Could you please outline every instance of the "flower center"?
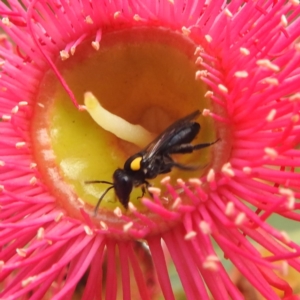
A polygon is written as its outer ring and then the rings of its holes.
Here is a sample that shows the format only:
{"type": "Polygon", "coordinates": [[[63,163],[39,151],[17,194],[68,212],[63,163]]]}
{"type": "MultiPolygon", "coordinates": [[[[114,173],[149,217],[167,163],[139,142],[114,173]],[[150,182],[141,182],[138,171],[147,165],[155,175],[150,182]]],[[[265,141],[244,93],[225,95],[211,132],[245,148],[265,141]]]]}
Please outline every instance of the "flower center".
{"type": "MultiPolygon", "coordinates": [[[[90,91],[95,95],[105,109],[131,123],[140,125],[155,135],[159,134],[173,122],[197,110],[210,109],[210,101],[204,97],[206,86],[199,80],[195,80],[195,74],[199,67],[195,63],[196,44],[181,34],[162,29],[148,28],[136,28],[103,33],[99,51],[92,48],[90,42],[86,41],[76,48],[76,53],[68,59],[57,63],[61,73],[74,93],[78,103],[83,104],[84,93],[90,91]]],[[[83,208],[94,220],[112,222],[115,217],[113,213],[117,206],[125,214],[131,215],[118,200],[112,188],[101,201],[100,208],[95,217],[93,211],[100,197],[110,185],[104,183],[92,184],[86,181],[103,181],[112,182],[112,175],[117,168],[123,168],[125,160],[142,149],[120,138],[97,125],[86,111],[77,111],[54,75],[49,72],[42,81],[35,109],[32,131],[34,154],[43,178],[62,206],[74,217],[80,217],[79,208],[83,208]]],[[[207,172],[213,158],[211,146],[189,154],[176,155],[180,164],[196,166],[197,170],[189,171],[175,170],[170,173],[172,179],[198,177],[207,172]]],[[[201,130],[192,144],[214,142],[217,138],[216,130],[212,118],[201,116],[195,120],[201,124],[201,130]]],[[[130,195],[130,200],[141,212],[148,213],[138,197],[143,194],[138,186],[130,195]]],[[[159,187],[163,174],[150,181],[153,186],[159,187]]]]}

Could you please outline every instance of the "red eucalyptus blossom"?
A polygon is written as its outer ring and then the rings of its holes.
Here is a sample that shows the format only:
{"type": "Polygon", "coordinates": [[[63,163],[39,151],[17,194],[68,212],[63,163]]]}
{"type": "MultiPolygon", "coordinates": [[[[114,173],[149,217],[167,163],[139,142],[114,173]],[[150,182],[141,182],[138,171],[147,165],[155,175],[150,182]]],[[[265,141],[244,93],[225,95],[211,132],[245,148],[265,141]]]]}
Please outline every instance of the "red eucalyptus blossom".
{"type": "Polygon", "coordinates": [[[266,221],[273,214],[299,222],[300,173],[297,169],[300,164],[300,123],[299,119],[300,97],[300,7],[298,1],[245,1],[159,0],[69,0],[25,1],[9,0],[7,4],[0,2],[1,25],[6,34],[1,36],[0,50],[1,64],[0,93],[0,245],[0,299],[71,299],[75,295],[82,299],[138,299],[175,298],[167,266],[171,260],[175,266],[187,299],[245,299],[223,265],[222,259],[230,261],[250,283],[252,287],[266,299],[296,299],[292,287],[279,276],[291,267],[300,272],[300,246],[291,240],[285,231],[271,227],[266,221]],[[126,129],[119,126],[110,133],[99,127],[84,109],[83,94],[91,91],[106,109],[117,115],[131,123],[138,124],[157,135],[169,124],[197,109],[203,112],[198,121],[202,128],[196,142],[206,143],[221,139],[213,146],[182,158],[184,163],[200,167],[194,172],[176,171],[157,178],[142,199],[138,188],[133,190],[127,211],[115,197],[113,190],[106,194],[95,214],[94,208],[107,186],[85,184],[91,180],[110,181],[113,171],[141,149],[115,136],[126,129]],[[222,257],[217,255],[215,244],[223,251],[222,257]]]}

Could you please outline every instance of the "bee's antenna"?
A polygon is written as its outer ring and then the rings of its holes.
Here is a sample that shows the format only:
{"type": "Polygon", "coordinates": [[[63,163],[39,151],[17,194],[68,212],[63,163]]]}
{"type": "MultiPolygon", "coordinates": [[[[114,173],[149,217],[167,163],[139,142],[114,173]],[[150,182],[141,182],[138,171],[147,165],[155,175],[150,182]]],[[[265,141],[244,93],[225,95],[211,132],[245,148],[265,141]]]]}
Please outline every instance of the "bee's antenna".
{"type": "Polygon", "coordinates": [[[86,181],[83,183],[88,184],[102,183],[111,185],[112,186],[106,189],[106,190],[101,196],[98,201],[96,206],[94,210],[94,214],[95,216],[97,215],[97,211],[100,205],[100,204],[104,197],[110,189],[114,188],[114,184],[111,182],[105,181],[94,180],[90,181],[86,181]]]}
{"type": "Polygon", "coordinates": [[[84,181],[85,184],[90,184],[99,183],[103,183],[113,185],[113,183],[112,182],[104,181],[95,180],[91,181],[84,181]]]}
{"type": "Polygon", "coordinates": [[[97,211],[99,207],[102,200],[107,193],[110,189],[114,188],[114,186],[111,182],[110,184],[112,184],[112,186],[106,189],[106,190],[101,196],[99,199],[95,208],[94,211],[95,216],[97,215],[97,211]]]}

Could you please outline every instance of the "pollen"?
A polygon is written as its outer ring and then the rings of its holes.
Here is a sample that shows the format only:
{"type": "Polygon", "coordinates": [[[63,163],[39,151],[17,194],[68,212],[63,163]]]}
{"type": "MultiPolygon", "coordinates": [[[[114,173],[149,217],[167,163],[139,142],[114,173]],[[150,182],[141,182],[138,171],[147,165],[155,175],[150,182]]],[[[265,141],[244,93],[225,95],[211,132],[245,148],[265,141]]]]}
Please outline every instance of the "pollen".
{"type": "Polygon", "coordinates": [[[214,95],[213,91],[207,91],[204,95],[205,98],[210,98],[214,95]]]}
{"type": "Polygon", "coordinates": [[[26,257],[27,253],[25,249],[23,249],[17,248],[16,251],[18,255],[22,257],[26,257]]]}
{"type": "Polygon", "coordinates": [[[10,121],[11,120],[11,116],[9,115],[2,115],[1,119],[4,121],[10,121]]]}
{"type": "Polygon", "coordinates": [[[208,71],[206,70],[198,70],[197,72],[196,70],[195,76],[195,80],[199,80],[203,78],[203,77],[207,77],[208,73],[208,71]]]}
{"type": "Polygon", "coordinates": [[[244,222],[246,218],[246,216],[244,212],[242,212],[238,214],[235,220],[235,224],[238,225],[242,225],[244,222]]]}
{"type": "Polygon", "coordinates": [[[37,105],[41,108],[45,108],[44,104],[40,103],[41,102],[37,102],[37,105]]]}
{"type": "Polygon", "coordinates": [[[136,206],[132,203],[130,202],[129,201],[128,206],[129,210],[132,212],[136,212],[137,210],[136,206]]]}
{"type": "Polygon", "coordinates": [[[206,269],[210,270],[211,271],[217,271],[218,269],[218,264],[219,260],[218,257],[217,257],[213,255],[210,255],[206,257],[206,259],[203,264],[203,268],[206,269]]]}
{"type": "Polygon", "coordinates": [[[206,269],[210,270],[211,271],[216,271],[218,270],[218,266],[215,262],[209,261],[205,261],[203,264],[203,268],[206,269]]]}
{"type": "Polygon", "coordinates": [[[284,196],[286,196],[287,200],[287,208],[291,210],[294,209],[295,203],[295,199],[294,192],[291,190],[287,188],[279,188],[279,193],[284,196]]]}
{"type": "Polygon", "coordinates": [[[29,181],[30,185],[35,185],[37,182],[37,178],[36,177],[32,177],[29,181]]]}
{"type": "Polygon", "coordinates": [[[30,164],[29,168],[31,169],[35,169],[37,166],[37,164],[33,162],[31,163],[30,164]]]}
{"type": "Polygon", "coordinates": [[[108,230],[108,226],[107,225],[104,221],[100,221],[99,223],[102,229],[104,230],[108,230]]]}
{"type": "Polygon", "coordinates": [[[84,207],[85,205],[85,204],[84,200],[79,197],[76,199],[80,206],[80,207],[84,207]]]}
{"type": "Polygon", "coordinates": [[[276,109],[272,109],[269,113],[267,117],[266,118],[267,121],[269,122],[273,121],[276,115],[276,111],[277,113],[276,109]]]}
{"type": "Polygon", "coordinates": [[[286,17],[287,16],[283,15],[281,17],[281,23],[284,28],[286,28],[288,26],[288,22],[286,17]]]}
{"type": "Polygon", "coordinates": [[[159,188],[154,187],[150,187],[149,186],[148,191],[154,195],[155,195],[159,196],[161,193],[161,189],[159,188]]]}
{"type": "Polygon", "coordinates": [[[26,146],[26,143],[24,142],[17,142],[16,145],[17,150],[18,149],[22,148],[26,146]]]}
{"type": "Polygon", "coordinates": [[[72,56],[74,55],[76,50],[76,46],[75,45],[71,47],[70,52],[72,56]]]}
{"type": "Polygon", "coordinates": [[[177,197],[172,205],[172,208],[173,210],[178,208],[178,206],[182,203],[182,199],[179,197],[177,197]]]}
{"type": "Polygon", "coordinates": [[[288,98],[290,101],[299,101],[300,99],[300,93],[296,93],[292,95],[288,98]]]}
{"type": "Polygon", "coordinates": [[[19,111],[19,107],[17,106],[15,106],[11,111],[12,114],[15,114],[19,111]]]}
{"type": "Polygon", "coordinates": [[[189,240],[195,237],[197,234],[195,231],[191,231],[187,233],[184,237],[185,240],[189,240]]]}
{"type": "Polygon", "coordinates": [[[227,7],[225,10],[224,8],[224,14],[229,17],[232,18],[233,14],[231,12],[227,7]]]}
{"type": "Polygon", "coordinates": [[[202,233],[207,235],[210,234],[211,234],[211,228],[209,224],[205,221],[201,221],[199,225],[199,227],[202,233]]]}
{"type": "Polygon", "coordinates": [[[63,51],[60,51],[60,56],[62,61],[66,60],[70,57],[69,53],[65,50],[61,50],[63,51]]]}
{"type": "Polygon", "coordinates": [[[3,19],[2,17],[2,23],[8,27],[11,27],[12,25],[8,17],[4,17],[3,19]]]}
{"type": "Polygon", "coordinates": [[[97,51],[100,49],[100,43],[97,41],[93,41],[91,44],[93,48],[97,51]]]}
{"type": "Polygon", "coordinates": [[[206,258],[207,261],[219,262],[220,261],[218,257],[215,255],[208,255],[206,258]]]}
{"type": "Polygon", "coordinates": [[[248,73],[247,71],[237,71],[234,73],[235,77],[240,78],[247,78],[249,74],[248,73]]]}
{"type": "Polygon", "coordinates": [[[117,217],[121,217],[122,216],[122,212],[120,208],[118,207],[116,207],[113,212],[114,212],[114,213],[117,217]]]}
{"type": "Polygon", "coordinates": [[[211,43],[212,41],[212,37],[211,36],[207,34],[206,36],[205,34],[205,38],[208,43],[211,43]]]}
{"type": "Polygon", "coordinates": [[[29,277],[26,279],[22,281],[22,287],[25,287],[35,280],[37,276],[33,276],[29,277]]]}
{"type": "Polygon", "coordinates": [[[85,233],[90,236],[94,235],[93,234],[93,231],[92,230],[89,226],[85,225],[84,228],[85,233]]]}
{"type": "Polygon", "coordinates": [[[278,66],[270,61],[271,60],[265,59],[260,59],[262,60],[257,60],[257,62],[256,62],[258,66],[262,66],[263,67],[271,70],[275,72],[281,71],[280,70],[279,66],[278,66]]]}
{"type": "Polygon", "coordinates": [[[180,186],[184,186],[185,184],[185,182],[180,178],[179,178],[176,180],[177,182],[180,186]]]}
{"type": "Polygon", "coordinates": [[[226,205],[225,211],[225,215],[228,216],[233,216],[234,214],[235,209],[234,208],[234,203],[232,202],[228,202],[226,205]]]}
{"type": "Polygon", "coordinates": [[[203,58],[199,56],[198,56],[195,62],[196,65],[201,65],[203,62],[203,58]]]}
{"type": "Polygon", "coordinates": [[[85,18],[85,22],[88,24],[93,24],[94,23],[91,17],[92,16],[88,16],[85,18]]]}
{"type": "Polygon", "coordinates": [[[160,181],[162,185],[163,183],[164,185],[169,183],[171,179],[170,176],[166,176],[160,181]]]}
{"type": "Polygon", "coordinates": [[[143,19],[137,14],[136,13],[133,17],[134,20],[136,21],[140,21],[143,19]]]}
{"type": "Polygon", "coordinates": [[[279,193],[282,195],[290,196],[294,196],[294,192],[290,189],[286,188],[279,188],[279,193]]]}
{"type": "Polygon", "coordinates": [[[194,52],[194,55],[199,55],[203,52],[203,48],[199,46],[197,46],[194,52]]]}
{"type": "Polygon", "coordinates": [[[121,15],[121,11],[118,11],[114,13],[114,19],[116,19],[121,15]]]}
{"type": "Polygon", "coordinates": [[[215,171],[212,169],[210,169],[207,175],[207,181],[210,182],[214,182],[215,180],[215,171]]]}
{"type": "Polygon", "coordinates": [[[223,86],[225,85],[219,84],[218,87],[220,91],[226,94],[228,93],[228,91],[227,87],[223,86]]]}
{"type": "Polygon", "coordinates": [[[124,233],[125,232],[127,232],[131,229],[129,228],[132,228],[134,223],[133,222],[129,222],[123,226],[124,233]]]}
{"type": "Polygon", "coordinates": [[[187,181],[189,181],[189,183],[195,186],[200,187],[202,185],[202,181],[198,178],[191,178],[187,181]]]}
{"type": "Polygon", "coordinates": [[[40,240],[44,239],[45,233],[45,229],[42,227],[40,227],[37,232],[37,239],[40,240]]]}
{"type": "Polygon", "coordinates": [[[210,114],[210,110],[208,109],[204,109],[202,113],[203,116],[209,116],[210,114]]]}
{"type": "Polygon", "coordinates": [[[278,157],[278,153],[274,148],[266,147],[264,150],[264,151],[269,158],[273,160],[278,157]]]}
{"type": "Polygon", "coordinates": [[[246,48],[242,47],[240,49],[240,53],[244,55],[245,56],[246,56],[250,55],[250,51],[246,48]]]}
{"type": "Polygon", "coordinates": [[[287,206],[288,209],[293,210],[295,207],[295,197],[288,197],[288,201],[287,206]]]}
{"type": "Polygon", "coordinates": [[[252,171],[251,167],[245,166],[247,167],[243,167],[243,172],[248,175],[250,175],[252,171]]]}
{"type": "Polygon", "coordinates": [[[279,82],[277,78],[273,78],[270,77],[266,78],[261,81],[262,83],[271,85],[276,86],[280,83],[279,82]]]}
{"type": "Polygon", "coordinates": [[[184,26],[181,28],[183,35],[188,36],[192,33],[191,32],[190,29],[189,29],[184,26]]]}
{"type": "Polygon", "coordinates": [[[64,216],[63,212],[59,212],[55,218],[55,222],[59,222],[62,218],[64,216]]]}
{"type": "Polygon", "coordinates": [[[281,233],[283,240],[285,243],[290,243],[291,241],[291,240],[288,234],[286,233],[288,232],[283,231],[279,232],[281,233]]]}
{"type": "Polygon", "coordinates": [[[222,170],[221,168],[223,174],[227,175],[229,177],[234,177],[235,174],[230,163],[228,163],[230,162],[226,163],[222,166],[222,170]]]}

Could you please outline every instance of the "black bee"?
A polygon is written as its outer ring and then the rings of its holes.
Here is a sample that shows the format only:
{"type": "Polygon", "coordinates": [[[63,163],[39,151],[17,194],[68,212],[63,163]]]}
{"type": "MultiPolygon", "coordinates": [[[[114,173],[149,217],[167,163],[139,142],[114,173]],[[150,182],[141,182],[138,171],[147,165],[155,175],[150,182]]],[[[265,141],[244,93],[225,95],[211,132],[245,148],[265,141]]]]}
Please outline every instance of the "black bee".
{"type": "Polygon", "coordinates": [[[97,212],[99,206],[102,200],[109,190],[113,188],[117,197],[124,207],[126,209],[127,209],[133,187],[137,187],[142,185],[142,196],[144,195],[146,190],[150,185],[150,184],[147,180],[156,178],[159,174],[169,173],[172,169],[174,167],[184,170],[196,170],[198,167],[183,165],[174,161],[171,155],[174,154],[180,154],[191,153],[196,150],[208,147],[216,143],[219,139],[213,142],[193,145],[189,143],[193,141],[200,130],[200,124],[194,121],[200,114],[200,110],[197,110],[192,113],[178,120],[172,124],[166,129],[153,141],[144,149],[128,158],[125,163],[123,169],[120,168],[116,169],[113,175],[113,182],[103,181],[87,181],[84,183],[103,183],[111,185],[100,197],[94,211],[97,212]]]}

